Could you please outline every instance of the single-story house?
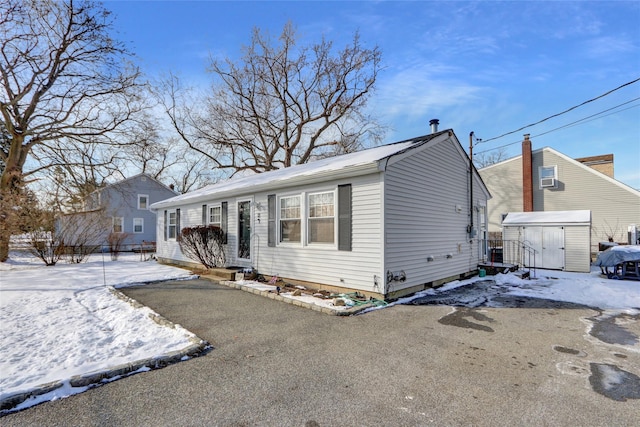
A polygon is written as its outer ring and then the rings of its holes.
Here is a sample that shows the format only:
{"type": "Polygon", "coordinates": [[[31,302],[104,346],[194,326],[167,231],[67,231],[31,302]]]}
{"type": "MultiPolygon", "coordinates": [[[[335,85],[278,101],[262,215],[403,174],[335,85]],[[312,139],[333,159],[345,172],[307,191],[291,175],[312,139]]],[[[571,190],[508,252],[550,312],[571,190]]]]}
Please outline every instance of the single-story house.
{"type": "Polygon", "coordinates": [[[527,258],[530,267],[578,272],[590,272],[591,222],[591,212],[586,210],[568,211],[518,212],[508,213],[502,223],[504,239],[508,241],[519,241],[535,250],[533,258],[527,258]]]}
{"type": "Polygon", "coordinates": [[[263,275],[313,283],[331,291],[357,291],[368,296],[390,299],[443,283],[477,271],[478,262],[485,257],[479,238],[483,238],[486,230],[486,206],[489,193],[452,130],[438,131],[433,128],[431,134],[391,144],[268,172],[235,178],[153,204],[151,208],[158,212],[158,230],[157,257],[162,262],[190,265],[198,264],[182,253],[178,242],[180,229],[197,225],[214,224],[226,231],[226,258],[228,266],[253,268],[263,275]]]}

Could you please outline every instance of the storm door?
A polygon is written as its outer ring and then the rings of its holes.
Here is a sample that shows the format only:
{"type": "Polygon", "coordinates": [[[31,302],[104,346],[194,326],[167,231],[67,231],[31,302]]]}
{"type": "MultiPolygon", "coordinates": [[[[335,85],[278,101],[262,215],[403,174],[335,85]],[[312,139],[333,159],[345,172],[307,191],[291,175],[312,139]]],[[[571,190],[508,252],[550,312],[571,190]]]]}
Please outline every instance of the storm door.
{"type": "Polygon", "coordinates": [[[250,247],[251,247],[251,201],[240,201],[238,204],[238,250],[237,255],[239,259],[251,259],[250,247]]]}

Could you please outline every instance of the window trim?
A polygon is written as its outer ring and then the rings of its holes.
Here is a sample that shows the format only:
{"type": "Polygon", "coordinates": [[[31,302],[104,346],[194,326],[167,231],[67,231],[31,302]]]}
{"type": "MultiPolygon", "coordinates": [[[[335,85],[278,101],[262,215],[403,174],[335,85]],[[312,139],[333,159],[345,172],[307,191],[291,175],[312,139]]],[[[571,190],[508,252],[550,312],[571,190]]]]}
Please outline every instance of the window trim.
{"type": "Polygon", "coordinates": [[[138,194],[137,201],[137,206],[138,210],[149,210],[149,203],[150,205],[149,195],[147,194],[138,194]],[[142,197],[146,198],[146,207],[141,207],[141,199],[142,197]]]}
{"type": "Polygon", "coordinates": [[[306,201],[305,212],[306,215],[305,220],[306,229],[305,238],[306,245],[312,246],[337,248],[338,241],[338,237],[337,198],[337,188],[333,188],[329,190],[321,190],[305,193],[305,203],[306,201]],[[317,218],[324,219],[331,218],[333,221],[333,237],[331,242],[311,242],[311,223],[313,219],[319,219],[317,218]],[[315,217],[312,218],[310,213],[311,207],[310,200],[312,196],[320,195],[321,194],[331,194],[332,196],[333,216],[315,217]]]}
{"type": "Polygon", "coordinates": [[[207,220],[206,224],[209,225],[213,225],[217,226],[222,229],[222,205],[220,204],[210,204],[212,205],[207,205],[207,220]],[[212,221],[212,212],[210,212],[214,209],[218,209],[219,221],[212,221]]]}
{"type": "Polygon", "coordinates": [[[276,211],[277,235],[277,243],[287,245],[303,245],[304,227],[303,213],[304,211],[304,201],[303,194],[298,193],[296,194],[285,194],[277,197],[276,211]],[[297,220],[299,221],[300,231],[300,236],[299,240],[283,240],[282,229],[282,221],[291,220],[297,220]],[[282,219],[282,206],[281,204],[283,199],[290,199],[293,198],[297,198],[299,203],[298,207],[299,215],[297,218],[290,218],[282,219]]]}
{"type": "Polygon", "coordinates": [[[167,230],[167,239],[170,240],[176,240],[177,232],[176,234],[177,226],[177,212],[174,208],[174,210],[169,210],[168,212],[166,228],[167,230]],[[173,217],[173,223],[172,220],[172,215],[173,217]],[[173,231],[173,236],[172,233],[172,229],[173,231]]]}
{"type": "Polygon", "coordinates": [[[112,232],[115,233],[120,233],[124,232],[124,217],[121,217],[116,216],[112,217],[112,232]],[[116,231],[116,222],[119,222],[120,230],[121,231],[116,231]]]}
{"type": "Polygon", "coordinates": [[[144,233],[144,218],[140,217],[137,217],[133,218],[133,233],[136,234],[140,234],[144,233]],[[139,220],[140,222],[140,231],[136,231],[136,220],[139,220]]]}
{"type": "Polygon", "coordinates": [[[552,188],[557,188],[558,180],[558,165],[550,165],[548,166],[544,165],[538,167],[538,178],[539,189],[552,188]],[[548,185],[542,186],[542,179],[549,179],[549,178],[553,179],[553,185],[548,185]],[[553,176],[543,176],[543,171],[548,170],[553,169],[553,176]]]}

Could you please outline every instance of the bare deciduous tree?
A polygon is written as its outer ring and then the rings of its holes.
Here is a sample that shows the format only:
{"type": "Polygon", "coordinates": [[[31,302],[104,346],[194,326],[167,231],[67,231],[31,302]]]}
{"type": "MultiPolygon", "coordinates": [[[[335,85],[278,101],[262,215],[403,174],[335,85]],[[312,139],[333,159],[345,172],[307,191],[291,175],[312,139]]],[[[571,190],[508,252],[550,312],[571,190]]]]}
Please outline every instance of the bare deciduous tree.
{"type": "Polygon", "coordinates": [[[111,225],[111,218],[106,216],[102,210],[94,210],[96,211],[82,212],[63,215],[58,217],[56,223],[55,231],[56,239],[63,245],[62,255],[69,263],[80,263],[86,260],[90,254],[96,251],[107,238],[111,225]]]}
{"type": "MultiPolygon", "coordinates": [[[[0,0],[0,77],[1,81],[0,108],[1,124],[8,135],[8,141],[3,140],[2,161],[4,165],[0,179],[0,198],[5,199],[18,191],[26,180],[44,169],[61,165],[60,153],[71,153],[74,147],[101,144],[107,145],[118,144],[117,132],[131,116],[140,110],[135,89],[139,87],[139,71],[129,64],[127,50],[112,38],[109,32],[111,25],[109,12],[100,5],[90,1],[0,0]]],[[[0,212],[0,261],[7,260],[9,238],[5,212],[0,212]]],[[[69,166],[82,164],[82,158],[77,158],[69,166]]]]}
{"type": "Polygon", "coordinates": [[[276,42],[258,29],[254,30],[250,44],[244,47],[244,55],[240,61],[211,59],[209,70],[213,76],[212,91],[199,96],[182,88],[178,79],[173,75],[165,80],[162,101],[175,129],[189,147],[207,158],[216,168],[236,172],[247,170],[262,172],[304,163],[314,158],[355,151],[362,148],[364,136],[378,141],[383,129],[374,119],[366,114],[365,107],[380,70],[381,53],[377,46],[369,50],[363,46],[356,32],[350,44],[339,50],[334,48],[333,43],[324,39],[310,46],[299,46],[293,24],[287,23],[276,42]]]}
{"type": "Polygon", "coordinates": [[[481,152],[474,155],[474,162],[475,166],[479,169],[501,162],[507,158],[507,152],[506,148],[502,147],[494,150],[481,152]]]}

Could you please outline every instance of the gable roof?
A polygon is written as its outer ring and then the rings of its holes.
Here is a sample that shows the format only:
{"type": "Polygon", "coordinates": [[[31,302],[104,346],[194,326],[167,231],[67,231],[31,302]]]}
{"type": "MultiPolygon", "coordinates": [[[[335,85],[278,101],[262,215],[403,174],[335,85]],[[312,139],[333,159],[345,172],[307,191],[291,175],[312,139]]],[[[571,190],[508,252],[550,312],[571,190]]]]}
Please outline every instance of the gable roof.
{"type": "Polygon", "coordinates": [[[210,200],[212,195],[223,197],[249,192],[263,191],[275,188],[283,188],[289,186],[319,182],[329,179],[345,177],[351,177],[384,170],[383,161],[422,146],[431,141],[438,140],[444,140],[453,134],[452,129],[439,132],[402,141],[372,148],[271,171],[245,176],[237,177],[168,199],[151,204],[151,209],[156,209],[188,203],[195,203],[210,200]]]}
{"type": "MultiPolygon", "coordinates": [[[[635,195],[640,196],[640,191],[637,190],[586,165],[581,162],[570,157],[548,146],[531,151],[533,156],[542,152],[546,151],[554,154],[566,161],[580,168],[589,173],[596,175],[600,178],[609,181],[609,182],[635,194],[635,195]]],[[[488,171],[493,168],[498,167],[507,163],[519,160],[522,158],[522,154],[516,156],[494,164],[481,169],[480,172],[488,171]]]]}
{"type": "Polygon", "coordinates": [[[155,182],[160,186],[165,188],[167,190],[172,192],[177,195],[180,193],[172,189],[156,179],[150,175],[146,173],[141,173],[121,180],[107,185],[101,188],[94,190],[91,194],[98,192],[101,192],[107,189],[114,187],[120,186],[129,181],[136,179],[140,177],[145,177],[150,180],[155,182]]]}

